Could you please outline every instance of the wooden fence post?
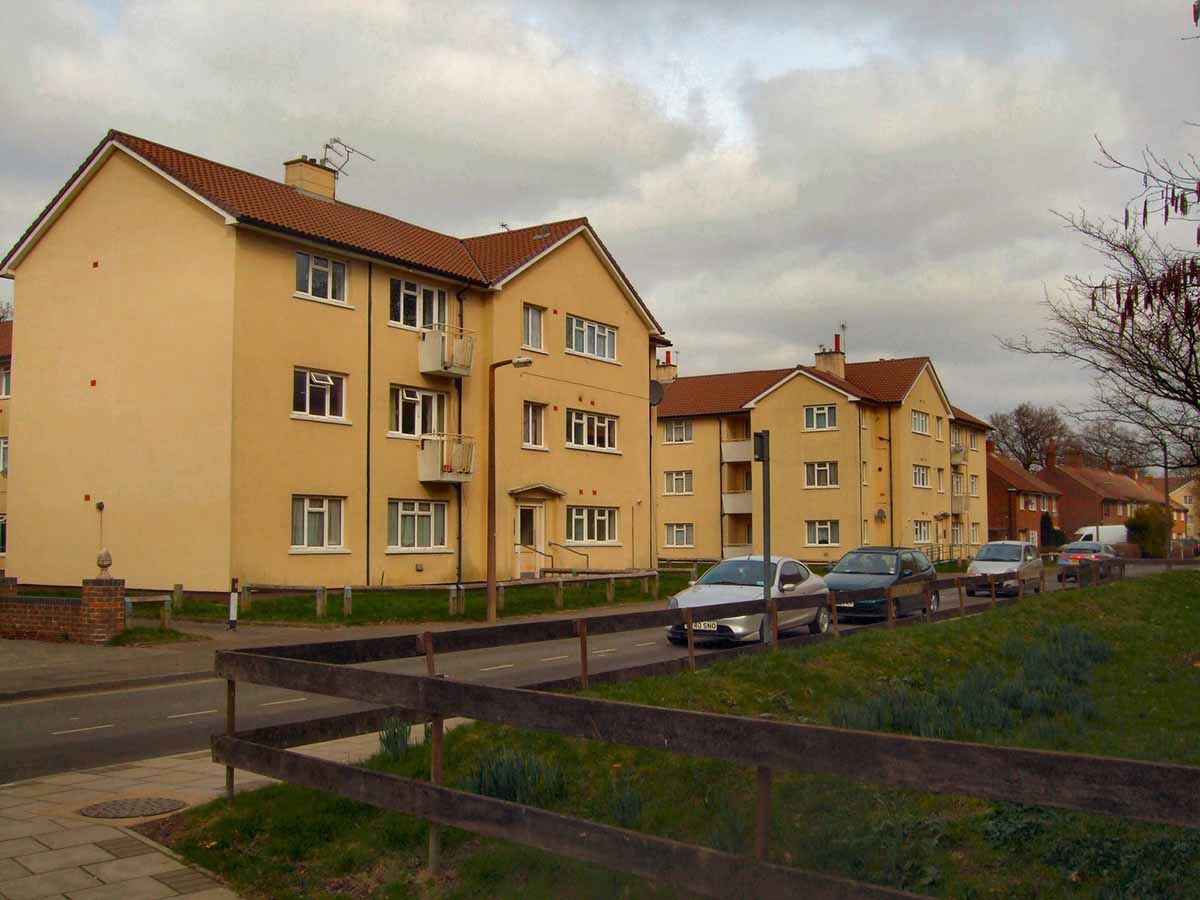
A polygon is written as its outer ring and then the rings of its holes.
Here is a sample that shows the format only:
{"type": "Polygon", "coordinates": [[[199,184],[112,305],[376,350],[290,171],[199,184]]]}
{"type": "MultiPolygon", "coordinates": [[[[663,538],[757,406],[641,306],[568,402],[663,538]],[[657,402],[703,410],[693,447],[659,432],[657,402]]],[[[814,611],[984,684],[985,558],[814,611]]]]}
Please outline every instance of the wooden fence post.
{"type": "Polygon", "coordinates": [[[239,601],[239,613],[244,613],[250,611],[252,604],[252,590],[249,584],[242,584],[241,593],[239,601]]]}
{"type": "Polygon", "coordinates": [[[931,591],[929,582],[924,582],[922,586],[922,592],[923,614],[927,620],[930,613],[931,601],[931,591]]]}
{"type": "Polygon", "coordinates": [[[886,619],[888,628],[894,628],[894,588],[888,586],[885,600],[886,608],[886,619]]]}
{"type": "MultiPolygon", "coordinates": [[[[435,716],[427,726],[431,729],[430,747],[431,751],[430,780],[433,785],[441,785],[443,780],[444,721],[442,716],[435,716]]],[[[435,822],[429,821],[428,867],[431,875],[436,877],[440,866],[441,834],[441,826],[435,822]]],[[[431,677],[436,676],[436,665],[433,633],[426,631],[423,636],[423,646],[426,658],[427,674],[431,677]]]]}
{"type": "Polygon", "coordinates": [[[688,661],[690,671],[695,673],[695,654],[694,637],[693,614],[693,609],[689,607],[684,609],[685,619],[685,626],[687,637],[688,661]]]}
{"type": "Polygon", "coordinates": [[[1017,597],[1019,600],[1024,598],[1025,592],[1025,580],[1021,575],[1020,571],[1018,569],[1017,576],[1017,597]]]}
{"type": "Polygon", "coordinates": [[[160,614],[160,626],[164,629],[170,628],[172,624],[172,606],[173,600],[170,598],[165,598],[161,605],[160,614]]]}
{"type": "Polygon", "coordinates": [[[554,607],[557,609],[564,609],[564,579],[560,577],[557,580],[554,586],[554,607]]]}
{"type": "Polygon", "coordinates": [[[579,636],[580,646],[580,667],[581,689],[587,689],[588,685],[588,659],[587,626],[586,619],[576,619],[576,629],[579,636]]]}
{"type": "Polygon", "coordinates": [[[642,577],[641,582],[641,590],[644,596],[650,594],[650,579],[648,575],[642,577]]]}
{"type": "Polygon", "coordinates": [[[173,610],[178,611],[182,609],[183,601],[183,585],[178,583],[173,586],[172,599],[173,610]]]}
{"type": "Polygon", "coordinates": [[[772,651],[778,650],[778,607],[776,598],[772,597],[769,601],[768,606],[768,615],[769,619],[772,645],[771,647],[772,651]]]}
{"type": "Polygon", "coordinates": [[[457,594],[456,585],[450,585],[448,589],[448,614],[452,616],[457,613],[457,594]]]}
{"type": "Polygon", "coordinates": [[[504,585],[497,585],[497,609],[501,611],[505,609],[505,594],[506,590],[504,585]]]}
{"type": "Polygon", "coordinates": [[[345,585],[343,588],[343,598],[342,613],[343,617],[349,617],[352,615],[353,603],[353,594],[351,585],[345,585]]]}
{"type": "Polygon", "coordinates": [[[836,591],[829,591],[827,595],[830,612],[832,634],[836,638],[840,638],[840,632],[838,620],[836,591]]]}
{"type": "Polygon", "coordinates": [[[326,589],[323,585],[316,588],[316,596],[315,600],[316,606],[316,616],[319,618],[325,618],[327,613],[327,598],[326,589]]]}
{"type": "Polygon", "coordinates": [[[654,601],[658,602],[660,598],[660,573],[656,570],[652,576],[652,596],[654,601]]]}
{"type": "Polygon", "coordinates": [[[1044,594],[1046,590],[1046,573],[1044,564],[1039,573],[1039,594],[1044,594]]]}
{"type": "MultiPolygon", "coordinates": [[[[226,736],[232,736],[236,730],[236,709],[235,705],[236,695],[236,682],[229,678],[227,682],[226,705],[226,736]]],[[[226,786],[226,796],[227,802],[232,803],[235,791],[234,782],[234,768],[228,764],[225,768],[226,786]]]]}
{"type": "Polygon", "coordinates": [[[772,771],[770,767],[764,766],[757,766],[757,808],[755,842],[755,857],[760,861],[765,861],[768,853],[771,816],[772,771]]]}
{"type": "Polygon", "coordinates": [[[988,575],[988,583],[990,594],[990,608],[995,609],[997,601],[997,592],[995,580],[995,575],[988,575]]]}
{"type": "Polygon", "coordinates": [[[962,576],[956,574],[955,579],[955,584],[958,594],[960,618],[966,615],[965,591],[962,576]]]}
{"type": "Polygon", "coordinates": [[[693,562],[690,569],[690,579],[694,581],[698,578],[698,564],[693,562]]]}

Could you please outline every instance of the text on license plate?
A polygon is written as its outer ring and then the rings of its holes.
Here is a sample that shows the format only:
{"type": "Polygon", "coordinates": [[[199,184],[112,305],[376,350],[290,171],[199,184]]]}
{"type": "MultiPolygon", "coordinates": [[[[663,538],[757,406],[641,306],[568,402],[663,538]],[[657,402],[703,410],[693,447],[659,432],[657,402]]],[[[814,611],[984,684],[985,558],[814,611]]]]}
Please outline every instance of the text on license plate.
{"type": "Polygon", "coordinates": [[[700,631],[718,631],[718,623],[715,621],[701,621],[693,623],[693,629],[700,631]]]}

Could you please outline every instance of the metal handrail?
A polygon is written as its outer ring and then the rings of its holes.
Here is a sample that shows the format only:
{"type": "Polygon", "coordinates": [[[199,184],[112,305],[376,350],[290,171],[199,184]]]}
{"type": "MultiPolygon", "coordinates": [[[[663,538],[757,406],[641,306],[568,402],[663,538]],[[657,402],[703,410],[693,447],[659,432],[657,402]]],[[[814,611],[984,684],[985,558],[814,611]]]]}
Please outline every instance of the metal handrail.
{"type": "MultiPolygon", "coordinates": [[[[553,555],[540,550],[532,546],[523,544],[518,544],[522,549],[531,551],[539,556],[549,559],[552,567],[554,562],[554,559],[553,555]]],[[[538,574],[539,578],[543,569],[539,568],[538,574]]]]}
{"type": "Polygon", "coordinates": [[[444,332],[452,336],[472,336],[478,333],[474,330],[465,328],[448,323],[434,323],[430,325],[422,326],[421,330],[428,332],[444,332]]]}
{"type": "Polygon", "coordinates": [[[557,547],[584,557],[585,561],[585,568],[590,570],[590,556],[586,553],[560,543],[551,541],[548,546],[557,547]]]}

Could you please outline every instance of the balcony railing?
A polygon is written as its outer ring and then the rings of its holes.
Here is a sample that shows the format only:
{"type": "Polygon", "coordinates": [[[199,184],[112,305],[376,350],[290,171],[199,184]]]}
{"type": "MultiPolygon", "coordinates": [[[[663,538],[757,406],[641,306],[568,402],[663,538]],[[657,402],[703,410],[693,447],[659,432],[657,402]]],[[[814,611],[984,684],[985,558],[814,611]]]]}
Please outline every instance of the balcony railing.
{"type": "Polygon", "coordinates": [[[955,515],[962,515],[969,512],[969,505],[970,497],[963,495],[953,495],[951,498],[951,513],[955,515]]]}
{"type": "Polygon", "coordinates": [[[950,449],[950,459],[951,465],[957,466],[966,464],[967,460],[967,450],[965,446],[959,445],[952,445],[950,449]]]}
{"type": "Polygon", "coordinates": [[[721,459],[723,463],[750,462],[753,457],[752,441],[748,439],[732,441],[722,440],[721,445],[721,459]]]}
{"type": "Polygon", "coordinates": [[[418,477],[421,482],[460,483],[471,481],[474,467],[475,441],[473,437],[450,434],[429,434],[421,437],[419,444],[418,461],[418,477]]]}
{"type": "Polygon", "coordinates": [[[419,367],[422,374],[459,378],[469,375],[471,371],[475,344],[475,337],[473,333],[453,325],[439,324],[422,331],[419,349],[419,367]]]}
{"type": "Polygon", "coordinates": [[[722,493],[722,512],[727,515],[752,514],[753,510],[753,491],[727,491],[722,493]]]}

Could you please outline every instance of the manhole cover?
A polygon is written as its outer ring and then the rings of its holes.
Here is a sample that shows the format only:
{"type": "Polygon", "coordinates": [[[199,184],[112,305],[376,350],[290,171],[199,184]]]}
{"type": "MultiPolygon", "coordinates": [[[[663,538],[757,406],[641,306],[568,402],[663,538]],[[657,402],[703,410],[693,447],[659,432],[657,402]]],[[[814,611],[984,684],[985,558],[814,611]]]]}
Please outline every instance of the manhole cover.
{"type": "Polygon", "coordinates": [[[183,801],[167,798],[135,798],[133,799],[118,799],[92,805],[79,810],[79,814],[86,817],[105,818],[127,818],[159,815],[181,809],[186,805],[183,801]]]}

